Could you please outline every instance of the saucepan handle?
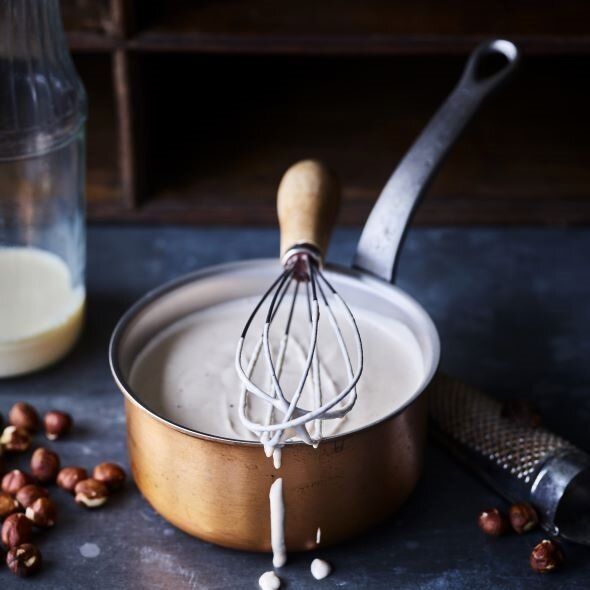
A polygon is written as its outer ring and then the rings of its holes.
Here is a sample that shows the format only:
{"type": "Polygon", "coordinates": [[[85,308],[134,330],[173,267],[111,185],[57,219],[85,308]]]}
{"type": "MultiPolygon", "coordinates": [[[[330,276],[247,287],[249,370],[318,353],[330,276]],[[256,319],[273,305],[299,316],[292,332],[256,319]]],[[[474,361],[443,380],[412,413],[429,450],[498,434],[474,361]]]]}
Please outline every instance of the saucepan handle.
{"type": "Polygon", "coordinates": [[[366,223],[359,242],[354,262],[354,266],[388,281],[394,280],[398,257],[409,221],[418,203],[448,152],[484,100],[507,79],[516,67],[521,53],[512,42],[501,38],[481,43],[470,55],[462,75],[457,85],[401,161],[385,186],[366,223]]]}

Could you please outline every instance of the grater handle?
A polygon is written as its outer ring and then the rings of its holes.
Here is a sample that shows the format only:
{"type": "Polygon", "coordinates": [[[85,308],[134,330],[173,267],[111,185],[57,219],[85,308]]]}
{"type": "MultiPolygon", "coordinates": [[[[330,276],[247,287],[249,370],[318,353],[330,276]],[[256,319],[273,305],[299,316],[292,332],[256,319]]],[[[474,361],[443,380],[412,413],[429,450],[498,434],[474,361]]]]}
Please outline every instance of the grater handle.
{"type": "Polygon", "coordinates": [[[501,403],[470,387],[443,374],[439,374],[430,390],[429,407],[433,437],[510,502],[529,501],[537,508],[542,526],[552,534],[563,533],[558,525],[558,510],[572,482],[580,482],[580,474],[586,476],[590,468],[590,457],[568,441],[543,428],[523,426],[511,419],[501,416],[501,403]]]}

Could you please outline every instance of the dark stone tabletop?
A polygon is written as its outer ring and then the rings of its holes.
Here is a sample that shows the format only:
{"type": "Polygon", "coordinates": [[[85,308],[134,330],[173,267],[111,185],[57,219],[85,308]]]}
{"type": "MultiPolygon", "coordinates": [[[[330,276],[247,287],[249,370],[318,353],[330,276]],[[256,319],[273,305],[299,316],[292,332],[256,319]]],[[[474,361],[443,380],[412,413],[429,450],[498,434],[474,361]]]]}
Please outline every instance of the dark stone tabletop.
{"type": "MultiPolygon", "coordinates": [[[[419,300],[434,318],[442,337],[442,369],[500,398],[516,396],[533,400],[540,407],[547,426],[586,449],[590,449],[590,230],[506,229],[449,229],[412,230],[405,246],[399,272],[399,284],[419,300]]],[[[276,256],[279,238],[275,229],[236,229],[100,226],[88,230],[88,320],[82,341],[68,358],[49,370],[24,378],[0,381],[0,412],[5,414],[13,401],[27,400],[42,410],[54,407],[72,412],[77,428],[69,439],[48,444],[60,452],[64,463],[91,466],[107,458],[126,464],[124,405],[108,371],[107,345],[114,324],[125,309],[147,290],[190,270],[216,263],[243,258],[276,256]]],[[[319,583],[310,576],[309,565],[314,554],[291,555],[281,575],[288,589],[481,589],[590,588],[590,550],[566,544],[567,564],[563,571],[544,576],[530,571],[527,556],[542,532],[487,539],[474,523],[480,509],[501,504],[496,495],[451,460],[442,450],[430,445],[423,478],[410,500],[394,518],[353,541],[316,552],[335,566],[333,575],[319,583]]],[[[125,489],[101,510],[85,511],[59,490],[54,492],[61,511],[57,527],[37,537],[47,565],[36,580],[18,580],[0,566],[0,588],[85,589],[256,589],[259,575],[271,567],[270,556],[219,549],[176,530],[151,509],[130,482],[125,489]]],[[[329,259],[349,264],[359,231],[350,229],[335,232],[329,259]]]]}

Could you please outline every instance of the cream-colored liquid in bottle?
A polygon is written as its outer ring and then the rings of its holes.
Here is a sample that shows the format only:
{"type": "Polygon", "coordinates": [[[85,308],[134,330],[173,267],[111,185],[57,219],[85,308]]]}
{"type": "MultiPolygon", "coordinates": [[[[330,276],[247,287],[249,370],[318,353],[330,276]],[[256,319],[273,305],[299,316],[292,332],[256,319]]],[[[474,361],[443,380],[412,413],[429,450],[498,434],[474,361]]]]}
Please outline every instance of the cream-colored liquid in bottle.
{"type": "Polygon", "coordinates": [[[59,257],[41,249],[25,247],[0,247],[0,377],[13,376],[30,372],[48,365],[62,357],[72,346],[80,333],[83,317],[85,294],[83,287],[73,288],[69,269],[59,257]]]}

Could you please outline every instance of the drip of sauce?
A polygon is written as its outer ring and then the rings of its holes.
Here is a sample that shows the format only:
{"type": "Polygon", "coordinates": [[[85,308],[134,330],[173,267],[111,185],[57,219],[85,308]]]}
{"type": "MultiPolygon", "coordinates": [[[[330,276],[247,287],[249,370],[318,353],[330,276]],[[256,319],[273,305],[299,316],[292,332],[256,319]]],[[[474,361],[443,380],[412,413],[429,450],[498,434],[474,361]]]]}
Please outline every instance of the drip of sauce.
{"type": "Polygon", "coordinates": [[[318,527],[316,534],[316,544],[318,544],[319,545],[321,541],[321,528],[318,527]]]}
{"type": "Polygon", "coordinates": [[[271,544],[273,552],[273,566],[278,568],[283,566],[286,562],[286,553],[284,529],[284,517],[285,513],[283,497],[283,482],[282,478],[277,478],[271,486],[269,494],[270,506],[271,534],[271,544]]]}
{"type": "Polygon", "coordinates": [[[259,581],[259,585],[262,590],[278,590],[281,585],[281,581],[279,577],[272,571],[267,571],[260,576],[259,581]]]}
{"type": "Polygon", "coordinates": [[[317,580],[323,579],[330,575],[332,570],[331,565],[327,562],[321,559],[316,558],[312,562],[310,567],[312,576],[317,580]]]}
{"type": "Polygon", "coordinates": [[[274,468],[278,470],[281,466],[282,456],[282,452],[280,447],[275,447],[273,450],[272,455],[274,468]]]}

